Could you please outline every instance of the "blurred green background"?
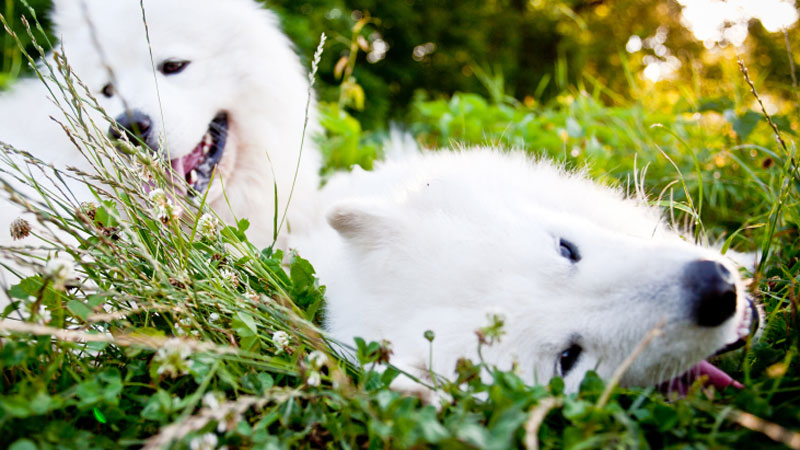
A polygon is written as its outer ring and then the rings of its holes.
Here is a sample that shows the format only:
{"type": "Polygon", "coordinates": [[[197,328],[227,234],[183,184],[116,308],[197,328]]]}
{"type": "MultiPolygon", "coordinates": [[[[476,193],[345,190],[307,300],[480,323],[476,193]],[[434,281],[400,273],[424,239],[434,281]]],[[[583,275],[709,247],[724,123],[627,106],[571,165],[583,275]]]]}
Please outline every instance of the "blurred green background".
{"type": "MultiPolygon", "coordinates": [[[[350,54],[356,24],[359,50],[353,75],[365,96],[352,94],[348,110],[368,129],[384,127],[388,119],[404,119],[415,96],[437,97],[458,92],[475,92],[496,100],[508,96],[529,105],[552,99],[570,88],[598,84],[626,98],[637,97],[645,83],[641,73],[649,65],[673,66],[674,75],[659,82],[662,93],[680,92],[675,80],[691,83],[697,95],[724,95],[734,82],[719,62],[739,54],[762,75],[769,91],[782,98],[790,98],[791,74],[782,32],[769,33],[758,19],[749,20],[747,37],[737,49],[724,41],[707,49],[683,24],[682,5],[674,0],[412,0],[383,1],[367,0],[269,0],[264,3],[280,14],[285,29],[307,60],[313,53],[322,31],[331,37],[321,66],[321,99],[331,101],[339,100],[341,80],[334,75],[336,63],[350,54]],[[625,50],[632,36],[642,41],[637,51],[625,50]]],[[[4,87],[26,69],[12,40],[5,36],[0,87],[4,87]]],[[[22,31],[18,16],[26,10],[21,0],[5,0],[5,15],[15,30],[22,31]]],[[[49,0],[28,0],[46,26],[49,0]]],[[[688,110],[692,98],[666,97],[678,106],[688,110]]],[[[789,40],[795,43],[799,35],[796,25],[788,29],[789,40]]],[[[618,100],[610,92],[601,99],[608,104],[618,100]]],[[[763,8],[777,0],[764,0],[763,8]]],[[[708,0],[687,0],[702,3],[708,0]]]]}

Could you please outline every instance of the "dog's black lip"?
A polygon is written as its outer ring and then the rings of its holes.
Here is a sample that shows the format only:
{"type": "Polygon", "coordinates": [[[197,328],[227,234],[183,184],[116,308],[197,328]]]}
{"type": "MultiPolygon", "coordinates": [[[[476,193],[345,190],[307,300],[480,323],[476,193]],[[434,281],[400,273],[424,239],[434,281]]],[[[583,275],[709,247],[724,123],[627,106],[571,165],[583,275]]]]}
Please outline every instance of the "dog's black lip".
{"type": "Polygon", "coordinates": [[[227,139],[228,127],[228,113],[223,111],[217,114],[209,124],[208,133],[212,136],[213,144],[208,154],[193,170],[197,175],[197,181],[192,185],[189,177],[191,173],[186,173],[186,179],[192,189],[189,195],[205,191],[211,180],[214,170],[221,160],[224,154],[227,139]]]}
{"type": "Polygon", "coordinates": [[[741,338],[734,342],[726,345],[714,353],[711,357],[714,357],[736,350],[745,346],[750,338],[755,335],[760,326],[760,312],[756,303],[749,295],[746,299],[747,299],[751,312],[752,321],[750,325],[751,332],[747,337],[741,338]]]}

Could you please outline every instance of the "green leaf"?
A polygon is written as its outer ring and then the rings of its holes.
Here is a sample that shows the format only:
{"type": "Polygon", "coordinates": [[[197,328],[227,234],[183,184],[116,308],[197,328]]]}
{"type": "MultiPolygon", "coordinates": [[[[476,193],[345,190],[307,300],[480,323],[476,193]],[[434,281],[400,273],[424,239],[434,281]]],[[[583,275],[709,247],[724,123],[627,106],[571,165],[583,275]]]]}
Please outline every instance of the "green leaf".
{"type": "Polygon", "coordinates": [[[27,300],[31,295],[35,297],[42,287],[43,283],[41,276],[36,276],[32,277],[29,277],[22,280],[16,285],[12,286],[9,293],[11,297],[23,300],[27,300]]]}
{"type": "Polygon", "coordinates": [[[249,229],[251,224],[249,220],[245,218],[241,219],[237,222],[237,227],[238,231],[244,235],[245,232],[249,229]]]}
{"type": "Polygon", "coordinates": [[[107,420],[104,414],[96,407],[92,409],[96,420],[102,424],[106,424],[107,420]]]}
{"type": "Polygon", "coordinates": [[[673,428],[678,424],[679,418],[677,411],[670,407],[662,405],[657,405],[654,409],[653,414],[655,422],[658,426],[659,431],[667,431],[673,428]]]}
{"type": "Polygon", "coordinates": [[[566,130],[569,137],[574,138],[581,138],[585,136],[583,129],[576,119],[569,117],[566,121],[566,130]]]}
{"type": "Polygon", "coordinates": [[[35,443],[27,439],[21,439],[14,442],[7,450],[37,450],[38,448],[35,443]]]}
{"type": "Polygon", "coordinates": [[[418,421],[417,423],[420,431],[425,440],[429,443],[436,443],[449,437],[450,435],[447,429],[442,425],[438,421],[434,407],[429,405],[429,406],[424,407],[417,417],[418,421]]]}
{"type": "Polygon", "coordinates": [[[234,328],[242,328],[242,324],[249,331],[253,334],[247,334],[247,336],[256,335],[258,334],[257,326],[253,319],[249,314],[242,312],[237,312],[235,315],[234,323],[237,323],[239,326],[234,325],[234,328]]]}
{"type": "Polygon", "coordinates": [[[75,300],[70,300],[67,305],[67,309],[74,315],[85,321],[92,314],[92,309],[83,303],[79,301],[75,300]]]}
{"type": "Polygon", "coordinates": [[[746,140],[753,131],[758,123],[763,119],[763,116],[759,113],[752,111],[748,111],[740,115],[734,115],[732,109],[724,112],[724,117],[731,123],[735,132],[742,141],[746,140]]]}
{"type": "Polygon", "coordinates": [[[117,210],[116,203],[112,201],[107,201],[100,205],[97,209],[95,217],[95,221],[104,227],[114,227],[119,226],[119,222],[115,216],[117,210]]]}
{"type": "Polygon", "coordinates": [[[306,260],[294,254],[290,262],[290,276],[292,284],[291,295],[298,307],[309,312],[310,314],[309,320],[314,320],[314,317],[322,304],[324,297],[324,293],[318,285],[314,267],[306,260]]]}
{"type": "Polygon", "coordinates": [[[732,99],[724,97],[720,97],[718,98],[704,98],[700,99],[697,106],[695,110],[697,112],[702,112],[713,111],[721,113],[726,110],[730,109],[734,107],[734,103],[732,99]]]}

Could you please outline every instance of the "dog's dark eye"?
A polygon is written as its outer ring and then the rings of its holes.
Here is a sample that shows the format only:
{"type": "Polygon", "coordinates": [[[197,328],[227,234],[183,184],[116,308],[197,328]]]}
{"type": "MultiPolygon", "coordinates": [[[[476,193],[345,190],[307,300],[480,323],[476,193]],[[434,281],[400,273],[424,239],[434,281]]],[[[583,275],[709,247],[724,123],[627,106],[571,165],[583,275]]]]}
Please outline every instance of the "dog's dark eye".
{"type": "Polygon", "coordinates": [[[577,247],[572,243],[564,239],[559,239],[559,249],[561,256],[570,260],[571,262],[576,263],[580,261],[581,257],[577,247]]]}
{"type": "Polygon", "coordinates": [[[179,73],[183,71],[190,63],[189,61],[173,60],[169,60],[161,63],[159,67],[160,72],[165,75],[170,75],[179,73]]]}
{"type": "Polygon", "coordinates": [[[562,378],[567,375],[574,366],[578,360],[582,352],[582,348],[577,344],[573,344],[561,353],[559,357],[559,365],[562,378]]]}
{"type": "Polygon", "coordinates": [[[112,98],[115,93],[114,87],[110,82],[103,87],[101,91],[104,96],[108,98],[112,98]]]}

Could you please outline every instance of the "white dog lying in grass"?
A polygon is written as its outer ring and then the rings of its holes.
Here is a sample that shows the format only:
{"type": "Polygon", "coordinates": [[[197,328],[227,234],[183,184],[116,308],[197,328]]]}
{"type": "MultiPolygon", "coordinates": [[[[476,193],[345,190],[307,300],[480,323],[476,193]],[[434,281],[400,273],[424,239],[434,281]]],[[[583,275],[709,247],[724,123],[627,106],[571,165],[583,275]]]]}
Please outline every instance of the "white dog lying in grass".
{"type": "MultiPolygon", "coordinates": [[[[273,241],[274,183],[278,184],[278,215],[282,215],[292,186],[301,143],[309,85],[307,76],[287,37],[280,31],[277,18],[253,0],[144,0],[150,47],[139,0],[56,0],[52,17],[60,41],[56,50],[65,54],[73,71],[87,86],[100,105],[134,141],[142,141],[158,152],[201,198],[209,188],[206,200],[226,221],[246,217],[253,222],[247,236],[258,246],[269,246],[273,241]]],[[[38,78],[22,80],[10,92],[0,96],[0,141],[31,153],[60,169],[72,166],[91,171],[83,157],[53,118],[70,126],[64,115],[49,98],[54,97],[65,104],[57,87],[50,81],[53,96],[38,78]]],[[[313,104],[302,161],[287,222],[292,229],[302,229],[314,211],[320,158],[310,136],[318,130],[313,104]]],[[[1,245],[9,245],[8,226],[21,212],[3,199],[0,208],[1,245]]],[[[100,133],[120,137],[120,129],[112,130],[108,121],[90,107],[88,113],[100,133]]],[[[94,200],[82,184],[70,181],[70,189],[76,193],[77,201],[94,200]]]]}
{"type": "MultiPolygon", "coordinates": [[[[261,246],[272,242],[273,181],[277,181],[280,207],[285,205],[292,185],[302,135],[309,80],[289,40],[281,31],[276,17],[253,0],[144,0],[151,49],[148,44],[139,0],[56,0],[53,13],[54,31],[75,74],[87,85],[107,114],[169,160],[173,168],[202,195],[208,186],[214,169],[218,172],[207,199],[222,216],[233,217],[223,196],[222,184],[235,216],[255,219],[248,237],[261,246]]],[[[52,116],[64,123],[63,114],[52,103],[50,94],[37,77],[20,81],[10,92],[0,96],[0,140],[61,166],[88,166],[52,116]]],[[[310,138],[306,142],[290,218],[293,228],[301,228],[316,206],[309,204],[318,185],[319,155],[310,138]]],[[[97,111],[91,118],[104,133],[110,126],[97,111]]],[[[319,131],[312,106],[308,136],[319,131]]]]}
{"type": "MultiPolygon", "coordinates": [[[[622,385],[652,385],[668,381],[688,372],[693,376],[705,375],[720,388],[735,382],[704,359],[744,344],[757,320],[757,309],[746,293],[736,266],[716,251],[691,244],[661,222],[659,211],[544,161],[534,161],[524,154],[484,149],[421,154],[387,162],[372,172],[359,172],[334,178],[325,189],[326,199],[332,206],[320,231],[292,242],[315,266],[323,284],[327,285],[327,329],[340,341],[351,344],[357,335],[368,340],[390,340],[394,353],[392,363],[422,379],[429,379],[429,345],[423,335],[426,330],[434,331],[432,371],[447,376],[452,374],[459,357],[477,358],[476,330],[487,325],[487,315],[500,313],[506,321],[501,341],[482,350],[486,361],[508,370],[516,362],[526,382],[545,382],[553,376],[563,376],[568,389],[575,391],[587,369],[609,378],[647,334],[661,323],[662,334],[654,339],[621,378],[622,385]]],[[[399,377],[398,388],[415,390],[412,383],[399,377]]]]}

